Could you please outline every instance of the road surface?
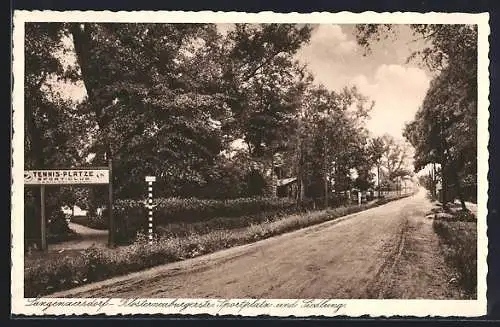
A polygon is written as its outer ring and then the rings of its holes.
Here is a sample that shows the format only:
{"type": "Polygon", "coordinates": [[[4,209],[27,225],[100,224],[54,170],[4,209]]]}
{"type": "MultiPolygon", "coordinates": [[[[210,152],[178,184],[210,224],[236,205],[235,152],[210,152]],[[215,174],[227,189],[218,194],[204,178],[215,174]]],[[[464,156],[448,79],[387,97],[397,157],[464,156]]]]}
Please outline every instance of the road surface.
{"type": "Polygon", "coordinates": [[[352,215],[339,222],[332,221],[255,243],[234,248],[208,255],[162,266],[51,295],[55,297],[92,297],[203,298],[308,298],[364,299],[396,298],[407,299],[442,299],[459,298],[448,281],[452,278],[441,256],[437,237],[432,229],[432,221],[424,217],[432,206],[425,196],[425,191],[420,191],[416,195],[352,215]]]}

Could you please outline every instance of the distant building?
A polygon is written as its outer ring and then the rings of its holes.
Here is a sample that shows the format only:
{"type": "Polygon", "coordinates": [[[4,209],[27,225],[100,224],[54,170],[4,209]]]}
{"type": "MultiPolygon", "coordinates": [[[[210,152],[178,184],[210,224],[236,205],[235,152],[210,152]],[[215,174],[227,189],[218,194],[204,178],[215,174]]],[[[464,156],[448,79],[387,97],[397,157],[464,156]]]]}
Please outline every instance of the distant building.
{"type": "Polygon", "coordinates": [[[297,178],[295,177],[288,177],[290,178],[285,178],[277,180],[277,196],[280,197],[295,197],[297,193],[297,178]]]}
{"type": "Polygon", "coordinates": [[[61,209],[65,215],[74,216],[85,216],[87,215],[87,211],[85,210],[83,210],[79,207],[75,205],[73,208],[72,208],[68,206],[62,207],[61,209]]]}

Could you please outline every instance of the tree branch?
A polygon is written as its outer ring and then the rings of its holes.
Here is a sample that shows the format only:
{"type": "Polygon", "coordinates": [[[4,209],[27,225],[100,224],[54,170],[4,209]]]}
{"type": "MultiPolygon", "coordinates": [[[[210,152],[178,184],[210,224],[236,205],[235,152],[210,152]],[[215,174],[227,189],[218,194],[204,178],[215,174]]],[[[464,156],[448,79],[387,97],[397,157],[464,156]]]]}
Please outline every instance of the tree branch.
{"type": "Polygon", "coordinates": [[[271,62],[274,58],[283,52],[284,51],[278,51],[276,52],[256,67],[248,74],[241,79],[240,82],[241,83],[245,82],[254,76],[257,72],[260,69],[271,62]]]}

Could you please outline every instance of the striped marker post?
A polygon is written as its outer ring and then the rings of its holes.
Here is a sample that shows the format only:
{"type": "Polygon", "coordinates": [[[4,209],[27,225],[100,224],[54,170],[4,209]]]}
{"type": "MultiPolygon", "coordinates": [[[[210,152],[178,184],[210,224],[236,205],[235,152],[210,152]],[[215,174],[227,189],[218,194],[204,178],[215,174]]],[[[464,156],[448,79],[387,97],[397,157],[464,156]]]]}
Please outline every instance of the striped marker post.
{"type": "Polygon", "coordinates": [[[145,180],[148,184],[148,207],[148,234],[149,244],[152,244],[153,240],[153,189],[152,184],[156,181],[156,177],[154,176],[146,176],[145,180]]]}

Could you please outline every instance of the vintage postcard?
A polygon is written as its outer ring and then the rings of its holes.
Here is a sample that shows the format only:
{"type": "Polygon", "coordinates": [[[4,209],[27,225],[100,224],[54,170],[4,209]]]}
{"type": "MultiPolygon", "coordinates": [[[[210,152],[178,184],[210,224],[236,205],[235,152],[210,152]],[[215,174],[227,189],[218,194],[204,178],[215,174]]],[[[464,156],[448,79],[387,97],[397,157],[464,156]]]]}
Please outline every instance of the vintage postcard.
{"type": "Polygon", "coordinates": [[[487,13],[319,13],[303,14],[208,12],[15,11],[13,23],[12,246],[12,313],[25,315],[122,314],[199,314],[249,316],[362,316],[469,317],[486,315],[489,77],[489,17],[487,13]]]}

